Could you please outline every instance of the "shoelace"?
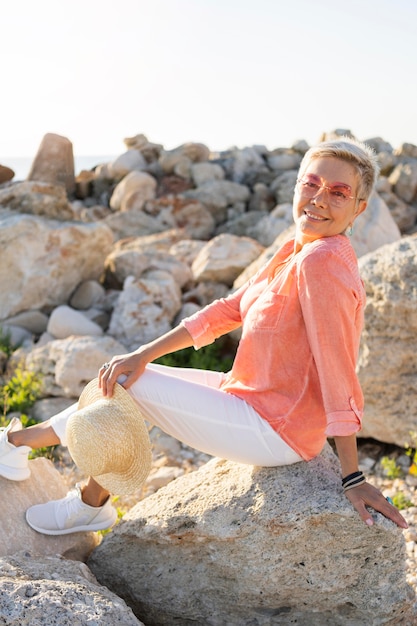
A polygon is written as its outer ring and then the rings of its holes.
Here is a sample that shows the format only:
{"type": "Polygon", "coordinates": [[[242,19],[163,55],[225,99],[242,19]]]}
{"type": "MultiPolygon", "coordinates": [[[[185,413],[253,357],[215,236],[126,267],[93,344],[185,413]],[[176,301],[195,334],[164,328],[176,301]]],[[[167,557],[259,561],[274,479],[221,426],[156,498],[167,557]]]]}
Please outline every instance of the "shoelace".
{"type": "Polygon", "coordinates": [[[65,498],[61,500],[58,506],[59,513],[64,508],[64,518],[67,523],[71,522],[75,519],[80,515],[80,511],[81,491],[77,484],[73,489],[71,489],[65,498]]]}

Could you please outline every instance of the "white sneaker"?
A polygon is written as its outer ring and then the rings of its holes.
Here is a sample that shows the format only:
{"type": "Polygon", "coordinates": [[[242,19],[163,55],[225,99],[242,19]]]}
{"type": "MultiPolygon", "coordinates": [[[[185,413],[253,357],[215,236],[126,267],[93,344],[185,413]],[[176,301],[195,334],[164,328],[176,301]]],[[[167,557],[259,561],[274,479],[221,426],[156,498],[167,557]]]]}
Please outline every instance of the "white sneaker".
{"type": "Polygon", "coordinates": [[[100,507],[93,507],[83,502],[78,484],[76,487],[69,492],[65,498],[33,506],[28,509],[26,513],[26,520],[31,527],[38,532],[49,535],[60,535],[84,531],[94,531],[108,529],[114,524],[117,518],[117,511],[111,506],[110,498],[100,507]]]}
{"type": "Polygon", "coordinates": [[[22,429],[22,425],[19,419],[14,417],[6,428],[0,428],[0,476],[15,481],[22,481],[26,479],[30,476],[30,471],[28,463],[28,455],[31,450],[30,446],[15,446],[8,441],[8,434],[13,431],[22,429]]]}

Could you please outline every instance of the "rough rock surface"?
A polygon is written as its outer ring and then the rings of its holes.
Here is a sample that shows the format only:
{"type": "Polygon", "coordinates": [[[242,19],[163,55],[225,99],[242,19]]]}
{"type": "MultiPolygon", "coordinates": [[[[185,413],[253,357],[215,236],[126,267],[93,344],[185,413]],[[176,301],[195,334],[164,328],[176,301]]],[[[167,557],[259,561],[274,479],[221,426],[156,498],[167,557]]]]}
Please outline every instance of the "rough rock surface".
{"type": "MultiPolygon", "coordinates": [[[[77,399],[86,384],[96,376],[100,366],[115,354],[123,353],[124,346],[111,337],[107,336],[71,336],[66,339],[51,341],[32,350],[25,358],[25,366],[27,370],[37,372],[41,374],[43,393],[47,396],[63,396],[77,399]]],[[[17,361],[23,361],[24,355],[18,350],[15,357],[17,361]]]]}
{"type": "Polygon", "coordinates": [[[102,223],[88,224],[51,220],[32,215],[14,214],[6,210],[0,211],[0,248],[1,252],[0,279],[1,291],[8,296],[0,299],[0,320],[23,311],[61,304],[67,301],[68,297],[83,280],[97,279],[101,274],[105,258],[113,243],[113,236],[109,228],[102,223]]]}
{"type": "Polygon", "coordinates": [[[207,626],[263,626],[295,624],[302,626],[350,626],[386,624],[412,624],[414,594],[405,581],[404,560],[405,545],[401,531],[379,514],[374,515],[376,523],[371,529],[363,523],[341,492],[339,464],[328,446],[322,455],[311,462],[280,468],[262,469],[214,459],[197,471],[179,478],[131,509],[122,522],[93,552],[87,564],[99,580],[127,601],[136,614],[148,626],[203,624],[207,626]]]}
{"type": "Polygon", "coordinates": [[[67,486],[61,475],[49,460],[42,458],[37,458],[28,463],[32,470],[30,478],[21,482],[13,482],[0,477],[0,486],[2,497],[2,503],[0,511],[0,555],[11,555],[21,550],[47,555],[53,555],[60,554],[69,559],[84,561],[99,541],[97,533],[81,533],[58,536],[49,536],[38,533],[30,528],[25,519],[25,512],[30,506],[61,498],[67,494],[67,486]]]}
{"type": "Polygon", "coordinates": [[[416,359],[417,345],[417,236],[409,236],[368,254],[359,260],[360,270],[367,291],[367,303],[365,311],[365,323],[358,366],[359,378],[365,397],[365,407],[364,426],[360,436],[374,438],[380,441],[391,442],[403,448],[410,440],[410,432],[417,431],[417,363],[416,359]]]}
{"type": "Polygon", "coordinates": [[[106,588],[99,585],[94,577],[84,563],[70,561],[54,556],[32,556],[30,552],[24,551],[14,555],[0,558],[0,623],[9,626],[138,626],[142,624],[123,601],[106,588]]]}
{"type": "Polygon", "coordinates": [[[65,137],[52,133],[47,133],[43,138],[31,167],[28,177],[28,181],[41,181],[63,186],[68,193],[74,193],[75,187],[73,146],[70,140],[65,137]]]}
{"type": "Polygon", "coordinates": [[[242,271],[264,251],[263,246],[253,239],[246,237],[238,237],[234,235],[226,234],[221,234],[214,238],[201,249],[192,265],[193,274],[196,280],[200,282],[213,281],[222,282],[231,287],[233,282],[242,271]]]}
{"type": "Polygon", "coordinates": [[[9,181],[13,179],[15,175],[15,173],[12,169],[7,166],[3,165],[0,164],[0,184],[2,184],[9,181]]]}
{"type": "Polygon", "coordinates": [[[154,339],[169,331],[172,327],[175,316],[181,308],[181,291],[175,279],[169,272],[162,270],[149,270],[139,279],[134,279],[131,275],[126,278],[122,292],[118,299],[113,311],[108,331],[116,340],[132,350],[136,347],[154,339]]]}
{"type": "Polygon", "coordinates": [[[0,205],[16,211],[22,213],[37,215],[53,219],[64,220],[69,220],[74,218],[74,213],[68,201],[67,195],[64,188],[47,182],[26,181],[7,186],[0,190],[0,205]]]}
{"type": "Polygon", "coordinates": [[[373,193],[370,198],[366,211],[359,216],[355,222],[351,239],[352,245],[358,257],[359,257],[386,244],[394,242],[401,238],[401,233],[392,216],[385,202],[377,193],[373,193]]]}

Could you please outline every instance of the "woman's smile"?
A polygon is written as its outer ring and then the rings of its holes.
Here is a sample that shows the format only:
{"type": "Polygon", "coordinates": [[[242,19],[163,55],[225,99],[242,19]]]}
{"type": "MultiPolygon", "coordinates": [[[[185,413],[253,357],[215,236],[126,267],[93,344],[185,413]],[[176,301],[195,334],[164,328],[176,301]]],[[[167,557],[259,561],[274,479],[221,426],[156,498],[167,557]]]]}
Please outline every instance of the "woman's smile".
{"type": "Polygon", "coordinates": [[[361,213],[366,207],[366,202],[357,198],[358,179],[356,170],[350,163],[334,157],[323,157],[312,160],[304,171],[300,174],[295,191],[293,205],[293,215],[296,226],[296,245],[298,249],[305,244],[320,238],[344,234],[348,227],[352,225],[357,215],[361,213]]]}
{"type": "Polygon", "coordinates": [[[326,221],[328,218],[325,217],[312,212],[306,209],[305,211],[304,209],[304,214],[305,214],[307,218],[311,219],[314,221],[326,221]]]}

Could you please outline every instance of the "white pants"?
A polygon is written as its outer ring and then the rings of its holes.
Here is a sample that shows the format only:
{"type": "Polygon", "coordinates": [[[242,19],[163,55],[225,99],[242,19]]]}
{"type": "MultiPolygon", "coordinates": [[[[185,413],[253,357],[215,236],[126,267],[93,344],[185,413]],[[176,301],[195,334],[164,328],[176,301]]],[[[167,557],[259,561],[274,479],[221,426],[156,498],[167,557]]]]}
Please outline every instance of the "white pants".
{"type": "MultiPolygon", "coordinates": [[[[165,432],[188,445],[210,455],[241,463],[260,466],[277,466],[295,463],[303,460],[292,448],[288,446],[264,419],[245,401],[219,389],[224,374],[218,372],[185,368],[178,368],[149,364],[140,378],[127,391],[137,403],[145,419],[165,432]]],[[[62,444],[66,445],[66,425],[69,418],[77,409],[76,403],[51,418],[51,424],[62,444]]]]}

